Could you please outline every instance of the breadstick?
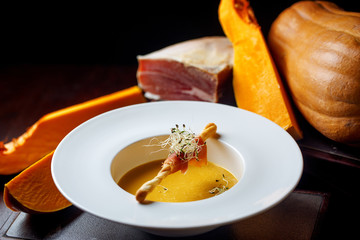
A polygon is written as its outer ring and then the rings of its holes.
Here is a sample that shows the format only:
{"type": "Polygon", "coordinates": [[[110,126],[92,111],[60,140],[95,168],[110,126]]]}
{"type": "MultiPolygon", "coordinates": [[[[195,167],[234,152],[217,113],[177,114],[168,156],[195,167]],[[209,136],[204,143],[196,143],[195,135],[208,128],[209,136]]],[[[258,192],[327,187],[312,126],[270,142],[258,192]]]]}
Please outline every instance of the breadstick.
{"type": "Polygon", "coordinates": [[[204,142],[209,138],[215,135],[216,131],[217,131],[217,127],[215,123],[211,123],[207,124],[199,136],[204,142]]]}
{"type": "MultiPolygon", "coordinates": [[[[160,184],[162,180],[166,178],[169,174],[174,173],[181,169],[181,164],[186,164],[188,163],[183,160],[181,160],[179,156],[175,153],[173,153],[165,160],[163,165],[161,169],[158,173],[153,179],[146,182],[138,189],[135,195],[136,199],[139,203],[143,203],[144,202],[146,197],[156,186],[160,184]]],[[[215,135],[217,128],[217,127],[214,123],[210,123],[205,126],[205,127],[199,136],[203,141],[204,142],[209,138],[215,135]]]]}

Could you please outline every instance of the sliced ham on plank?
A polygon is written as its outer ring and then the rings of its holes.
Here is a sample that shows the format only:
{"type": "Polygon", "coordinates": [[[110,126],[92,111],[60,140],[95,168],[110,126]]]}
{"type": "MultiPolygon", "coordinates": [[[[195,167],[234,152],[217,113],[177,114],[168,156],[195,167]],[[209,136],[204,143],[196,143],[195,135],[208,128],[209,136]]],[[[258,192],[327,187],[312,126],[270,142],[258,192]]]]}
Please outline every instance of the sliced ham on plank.
{"type": "Polygon", "coordinates": [[[143,56],[138,56],[138,67],[137,74],[138,84],[143,91],[148,99],[157,100],[192,100],[214,102],[218,102],[224,83],[228,80],[232,74],[233,58],[233,50],[231,42],[225,37],[218,36],[212,37],[204,37],[175,44],[143,56]]]}

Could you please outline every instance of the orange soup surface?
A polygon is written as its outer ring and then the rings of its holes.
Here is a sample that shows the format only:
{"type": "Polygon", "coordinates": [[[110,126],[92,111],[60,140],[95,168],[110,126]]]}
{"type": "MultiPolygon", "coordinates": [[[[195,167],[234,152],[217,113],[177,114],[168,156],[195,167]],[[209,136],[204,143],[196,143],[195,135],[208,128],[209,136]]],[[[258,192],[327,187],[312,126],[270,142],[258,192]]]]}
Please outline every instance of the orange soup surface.
{"type": "MultiPolygon", "coordinates": [[[[238,181],[234,175],[227,170],[213,163],[209,162],[206,166],[201,167],[197,167],[189,165],[188,171],[184,174],[179,171],[169,175],[147,196],[147,200],[165,202],[184,202],[200,200],[212,197],[222,193],[235,185],[238,181]]],[[[127,172],[119,181],[118,185],[126,191],[134,195],[139,188],[147,181],[148,181],[155,177],[161,168],[163,160],[159,160],[143,164],[127,172]]]]}

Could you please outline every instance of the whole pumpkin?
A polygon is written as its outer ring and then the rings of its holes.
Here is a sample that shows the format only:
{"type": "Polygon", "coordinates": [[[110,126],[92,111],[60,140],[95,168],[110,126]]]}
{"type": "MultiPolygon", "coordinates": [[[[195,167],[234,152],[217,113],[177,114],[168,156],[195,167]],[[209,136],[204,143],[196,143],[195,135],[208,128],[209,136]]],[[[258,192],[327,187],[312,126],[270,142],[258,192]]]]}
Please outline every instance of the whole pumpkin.
{"type": "Polygon", "coordinates": [[[348,12],[341,9],[333,3],[320,1],[299,1],[283,11],[272,24],[268,37],[269,47],[280,72],[286,81],[295,104],[307,121],[322,134],[335,141],[352,145],[360,146],[360,13],[348,12]]]}

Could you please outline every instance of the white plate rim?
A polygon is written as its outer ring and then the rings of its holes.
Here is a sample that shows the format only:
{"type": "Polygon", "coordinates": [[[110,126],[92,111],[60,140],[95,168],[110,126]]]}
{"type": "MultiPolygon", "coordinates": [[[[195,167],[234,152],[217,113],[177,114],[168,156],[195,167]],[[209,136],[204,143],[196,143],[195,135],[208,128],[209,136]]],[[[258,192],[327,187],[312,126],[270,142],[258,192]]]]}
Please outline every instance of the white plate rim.
{"type": "MultiPolygon", "coordinates": [[[[256,215],[276,205],[289,195],[297,185],[301,177],[303,169],[302,154],[297,144],[289,134],[277,125],[265,118],[251,112],[227,105],[222,104],[192,101],[163,101],[138,104],[113,110],[97,116],[78,126],[63,139],[54,152],[51,168],[54,181],[59,190],[68,200],[81,209],[94,215],[113,221],[142,228],[159,229],[174,229],[197,228],[222,225],[227,224],[256,215]],[[181,124],[184,122],[199,131],[207,122],[215,122],[218,126],[221,140],[236,148],[243,155],[246,169],[243,177],[237,185],[223,194],[206,200],[184,203],[154,203],[150,205],[139,205],[132,196],[124,191],[119,191],[109,197],[121,197],[124,205],[115,210],[114,201],[106,202],[107,206],[98,205],[92,200],[89,205],[86,201],[91,195],[90,191],[94,186],[85,186],[86,182],[92,179],[83,179],[70,186],[70,183],[78,179],[79,175],[74,176],[75,171],[68,166],[69,161],[64,158],[71,158],[73,162],[86,160],[80,159],[86,149],[95,145],[89,142],[101,135],[100,127],[105,128],[115,127],[114,121],[124,120],[119,125],[124,124],[119,129],[124,130],[125,134],[114,133],[110,138],[120,137],[116,143],[117,151],[129,144],[141,139],[158,135],[167,134],[170,127],[177,123],[181,124]],[[267,190],[255,185],[259,177],[254,169],[261,168],[261,174],[268,176],[270,171],[274,171],[273,178],[286,178],[286,182],[267,190]],[[258,158],[275,155],[280,154],[280,158],[291,157],[290,159],[270,159],[274,164],[279,161],[283,164],[282,169],[271,169],[271,165],[258,158]],[[247,133],[257,130],[258,137],[250,136],[239,136],[238,133],[247,133]],[[78,185],[82,190],[81,194],[87,193],[87,196],[76,196],[77,191],[71,189],[78,185]],[[249,186],[243,185],[255,182],[254,194],[249,192],[249,186]],[[92,130],[93,139],[87,142],[83,139],[89,135],[88,129],[92,130]],[[143,117],[150,122],[140,126],[138,117],[143,117]],[[186,115],[176,116],[178,109],[188,111],[186,115]],[[271,142],[263,142],[270,139],[266,134],[273,134],[271,142]],[[240,206],[252,200],[251,206],[240,206]],[[252,199],[244,201],[250,194],[252,199]],[[152,117],[147,115],[151,112],[155,113],[152,117]],[[130,129],[126,124],[132,124],[130,129]],[[75,144],[81,140],[82,144],[75,144]],[[262,164],[270,168],[265,169],[262,164]],[[254,141],[258,141],[255,147],[254,141]],[[280,151],[286,151],[285,155],[280,151]],[[228,202],[228,198],[234,200],[228,202]],[[217,210],[222,214],[216,214],[217,210]],[[282,145],[277,147],[276,143],[282,145]],[[222,204],[226,200],[226,205],[222,204]]],[[[91,150],[101,155],[101,151],[110,150],[106,154],[101,171],[106,171],[105,165],[108,167],[116,153],[113,146],[107,148],[100,144],[111,145],[111,140],[101,139],[99,148],[91,150]]],[[[110,184],[109,189],[113,189],[117,186],[109,174],[100,174],[99,184],[110,184]]],[[[266,184],[271,188],[271,183],[275,179],[260,179],[261,184],[266,184]]],[[[88,168],[98,168],[99,161],[93,166],[88,168]]],[[[107,129],[107,134],[112,133],[107,129]]],[[[274,184],[279,184],[280,179],[274,184]]],[[[83,157],[92,158],[88,155],[83,157]]]]}

